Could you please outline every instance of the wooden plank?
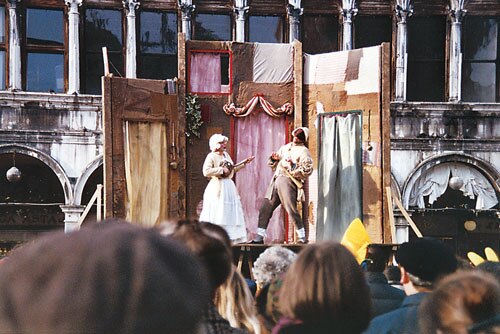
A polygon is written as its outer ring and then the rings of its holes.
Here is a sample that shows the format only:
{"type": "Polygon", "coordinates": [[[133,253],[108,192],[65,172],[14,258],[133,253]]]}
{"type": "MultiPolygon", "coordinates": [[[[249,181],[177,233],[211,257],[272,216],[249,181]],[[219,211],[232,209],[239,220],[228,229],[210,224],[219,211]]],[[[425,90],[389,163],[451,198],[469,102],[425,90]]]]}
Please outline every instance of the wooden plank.
{"type": "Polygon", "coordinates": [[[103,185],[99,184],[97,185],[98,191],[97,202],[97,206],[96,221],[99,222],[102,220],[102,197],[103,185]]]}
{"type": "Polygon", "coordinates": [[[111,123],[112,116],[111,109],[111,78],[107,77],[102,77],[103,97],[102,96],[103,109],[102,113],[103,121],[102,119],[104,139],[103,142],[104,150],[103,163],[104,175],[103,179],[104,185],[104,218],[108,218],[113,217],[113,158],[113,153],[112,141],[113,135],[111,123]]]}
{"type": "Polygon", "coordinates": [[[112,171],[113,175],[112,181],[113,193],[112,203],[113,209],[112,216],[116,218],[126,218],[126,210],[124,200],[126,195],[126,191],[125,156],[124,138],[122,117],[123,109],[123,97],[126,93],[126,83],[127,79],[117,78],[111,78],[111,107],[109,111],[112,115],[110,124],[112,128],[112,137],[111,139],[113,167],[112,171]]]}
{"type": "MultiPolygon", "coordinates": [[[[173,127],[165,132],[166,146],[160,154],[169,154],[168,149],[173,147],[178,139],[178,127],[176,120],[178,116],[178,105],[177,95],[171,94],[165,94],[165,81],[157,80],[114,78],[106,78],[110,86],[109,93],[105,89],[104,96],[104,104],[110,107],[106,107],[104,126],[105,130],[105,146],[106,156],[105,171],[106,195],[105,200],[112,204],[106,205],[108,217],[125,218],[127,214],[127,198],[126,194],[127,188],[125,168],[125,153],[124,126],[127,121],[165,122],[173,127]],[[170,121],[172,116],[174,122],[170,121]]],[[[171,184],[171,178],[176,168],[170,168],[170,164],[166,163],[160,166],[163,177],[157,182],[167,182],[166,188],[172,189],[172,193],[162,191],[162,203],[160,217],[172,217],[170,213],[172,200],[180,191],[174,191],[179,188],[179,178],[174,178],[171,184]]],[[[178,209],[173,218],[179,218],[178,209]]],[[[175,208],[178,208],[178,203],[174,200],[175,208]]]]}
{"type": "Polygon", "coordinates": [[[173,189],[177,189],[177,194],[173,201],[171,208],[176,208],[178,217],[186,217],[188,213],[186,209],[187,205],[186,192],[188,187],[187,172],[186,153],[187,153],[185,132],[186,126],[185,106],[186,86],[186,43],[185,34],[179,32],[178,37],[178,81],[178,122],[177,133],[179,134],[177,148],[177,162],[178,164],[175,175],[177,179],[177,185],[173,184],[173,189]]]}
{"type": "Polygon", "coordinates": [[[84,221],[87,216],[89,211],[91,210],[93,205],[96,200],[98,201],[97,212],[97,221],[101,221],[100,209],[101,197],[102,185],[98,184],[96,190],[90,200],[85,209],[78,220],[78,224],[77,228],[80,229],[81,225],[84,221]]]}
{"type": "Polygon", "coordinates": [[[394,217],[393,208],[392,198],[391,187],[386,187],[386,193],[385,193],[387,201],[386,202],[388,210],[389,219],[390,233],[391,238],[389,242],[385,242],[387,239],[384,238],[384,242],[387,243],[397,243],[396,232],[394,217]]]}
{"type": "Polygon", "coordinates": [[[108,58],[107,47],[102,47],[103,62],[104,70],[104,74],[105,76],[109,76],[110,73],[109,68],[109,63],[108,58]]]}
{"type": "MultiPolygon", "coordinates": [[[[125,101],[124,111],[122,115],[122,120],[144,122],[168,122],[169,118],[172,113],[177,113],[178,109],[177,102],[177,95],[171,94],[165,94],[147,87],[139,89],[133,89],[133,91],[129,85],[126,90],[132,90],[135,94],[127,94],[125,101]]],[[[162,83],[164,82],[158,81],[156,81],[162,83]]]]}
{"type": "Polygon", "coordinates": [[[303,72],[303,60],[302,43],[299,41],[293,41],[293,66],[294,88],[293,86],[294,94],[294,123],[295,127],[299,127],[303,126],[302,111],[302,94],[303,72]]]}
{"type": "MultiPolygon", "coordinates": [[[[380,66],[381,72],[381,95],[380,118],[381,148],[382,162],[381,160],[382,174],[382,189],[391,188],[391,151],[390,136],[391,126],[390,111],[391,89],[391,47],[390,43],[383,43],[381,49],[381,62],[380,66]]],[[[389,235],[392,237],[390,219],[393,219],[392,212],[389,212],[389,204],[392,209],[392,201],[388,198],[386,193],[382,191],[382,202],[387,204],[382,206],[382,237],[384,241],[388,239],[389,235]]]]}
{"type": "Polygon", "coordinates": [[[410,226],[413,230],[417,237],[422,238],[423,236],[422,234],[405,209],[400,201],[397,197],[393,197],[394,200],[396,204],[406,219],[410,226]]]}
{"type": "MultiPolygon", "coordinates": [[[[302,116],[303,112],[302,103],[303,64],[302,42],[295,40],[293,43],[293,75],[294,79],[293,94],[294,99],[293,103],[294,107],[294,123],[295,127],[301,127],[304,125],[302,116]]],[[[298,209],[301,215],[306,230],[306,234],[309,238],[308,209],[309,205],[303,205],[303,202],[298,202],[298,209]]],[[[292,224],[291,235],[291,240],[296,241],[296,230],[295,225],[292,224]]],[[[309,195],[307,190],[306,193],[305,203],[309,203],[309,195]]]]}

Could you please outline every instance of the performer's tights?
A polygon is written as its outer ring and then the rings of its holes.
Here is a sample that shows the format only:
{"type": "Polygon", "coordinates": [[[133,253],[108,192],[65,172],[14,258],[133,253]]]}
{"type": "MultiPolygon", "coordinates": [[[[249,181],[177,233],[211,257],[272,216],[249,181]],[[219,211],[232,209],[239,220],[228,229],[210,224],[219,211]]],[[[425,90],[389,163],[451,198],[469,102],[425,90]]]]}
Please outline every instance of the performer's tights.
{"type": "Polygon", "coordinates": [[[258,227],[261,228],[266,229],[274,211],[280,204],[282,204],[289,217],[291,223],[295,224],[296,228],[300,229],[304,227],[302,220],[297,207],[297,188],[291,179],[287,177],[281,176],[276,179],[272,195],[270,200],[265,198],[259,210],[258,227]]]}

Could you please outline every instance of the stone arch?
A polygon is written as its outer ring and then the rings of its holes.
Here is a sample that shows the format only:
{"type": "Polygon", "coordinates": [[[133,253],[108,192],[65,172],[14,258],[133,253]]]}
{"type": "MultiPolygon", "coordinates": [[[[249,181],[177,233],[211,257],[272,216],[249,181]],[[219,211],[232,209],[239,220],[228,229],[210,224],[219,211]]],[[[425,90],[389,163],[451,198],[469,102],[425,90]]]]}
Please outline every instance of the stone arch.
{"type": "MultiPolygon", "coordinates": [[[[392,195],[393,197],[397,197],[400,201],[401,199],[402,193],[401,188],[396,179],[393,173],[391,171],[390,176],[390,183],[392,195]]],[[[384,191],[385,193],[385,190],[384,191]]]]}
{"type": "Polygon", "coordinates": [[[69,205],[73,204],[73,193],[72,189],[71,184],[67,175],[63,168],[57,161],[47,154],[41,151],[31,147],[17,144],[9,144],[5,145],[0,145],[0,154],[17,153],[23,154],[34,158],[39,160],[48,166],[54,173],[59,180],[61,184],[64,194],[65,200],[65,204],[69,205]]]}
{"type": "Polygon", "coordinates": [[[103,154],[97,156],[93,161],[89,163],[83,172],[76,181],[74,195],[74,201],[75,205],[81,205],[81,202],[84,189],[85,186],[92,173],[103,164],[103,154]]]}
{"type": "Polygon", "coordinates": [[[404,207],[408,209],[408,206],[410,194],[415,184],[424,172],[437,165],[450,162],[457,163],[461,163],[469,166],[481,172],[492,186],[496,193],[500,193],[500,186],[497,181],[500,180],[500,174],[496,169],[487,162],[470,155],[464,154],[450,153],[448,154],[442,154],[425,160],[415,167],[409,175],[403,186],[402,197],[404,207]]]}

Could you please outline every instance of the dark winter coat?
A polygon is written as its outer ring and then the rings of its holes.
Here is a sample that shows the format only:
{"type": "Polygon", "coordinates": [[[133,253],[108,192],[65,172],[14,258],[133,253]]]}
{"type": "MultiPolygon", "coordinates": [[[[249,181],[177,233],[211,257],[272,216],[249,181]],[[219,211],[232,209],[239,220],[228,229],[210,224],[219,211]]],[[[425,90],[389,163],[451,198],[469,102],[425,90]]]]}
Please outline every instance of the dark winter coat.
{"type": "Polygon", "coordinates": [[[427,294],[428,293],[423,292],[408,296],[404,299],[400,308],[374,318],[365,332],[365,334],[382,334],[419,333],[418,324],[418,307],[427,294]]]}
{"type": "Polygon", "coordinates": [[[387,313],[400,307],[402,302],[406,295],[405,295],[404,291],[391,286],[382,272],[366,272],[365,274],[370,290],[372,301],[372,317],[374,317],[387,313]]]}

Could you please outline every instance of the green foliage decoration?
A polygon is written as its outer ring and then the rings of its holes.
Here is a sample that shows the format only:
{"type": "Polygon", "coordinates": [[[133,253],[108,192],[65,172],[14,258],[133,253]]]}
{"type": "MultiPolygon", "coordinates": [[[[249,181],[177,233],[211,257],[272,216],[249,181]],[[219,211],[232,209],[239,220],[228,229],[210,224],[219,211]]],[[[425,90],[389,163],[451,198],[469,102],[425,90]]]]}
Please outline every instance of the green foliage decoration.
{"type": "Polygon", "coordinates": [[[200,129],[203,124],[203,121],[201,115],[201,108],[198,102],[198,95],[188,94],[186,96],[186,135],[191,143],[193,137],[200,138],[200,129]]]}

